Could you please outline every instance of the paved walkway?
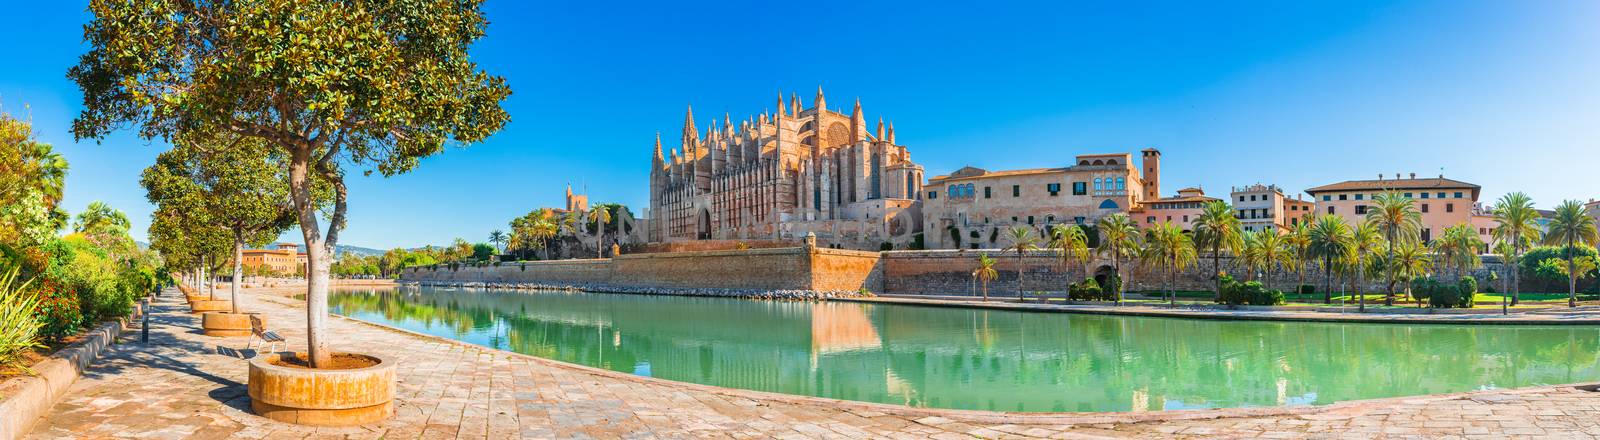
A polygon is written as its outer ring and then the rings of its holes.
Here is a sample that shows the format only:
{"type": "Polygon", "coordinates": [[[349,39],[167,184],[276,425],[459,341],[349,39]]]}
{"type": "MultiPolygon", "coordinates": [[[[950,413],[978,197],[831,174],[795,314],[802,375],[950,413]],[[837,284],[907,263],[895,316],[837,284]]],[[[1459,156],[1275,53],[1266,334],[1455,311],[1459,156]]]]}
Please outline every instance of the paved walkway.
{"type": "MultiPolygon", "coordinates": [[[[1281,437],[1288,438],[1459,437],[1600,437],[1600,394],[1562,387],[1362,402],[1319,408],[1223,410],[1172,413],[1031,415],[916,409],[749,392],[643,378],[555,362],[406,333],[344,319],[329,322],[341,348],[382,352],[398,360],[397,416],[379,425],[357,428],[310,428],[271,421],[249,414],[245,386],[247,366],[236,349],[246,344],[242,338],[222,340],[199,335],[197,316],[188,315],[176,292],[169,292],[153,309],[152,341],[148,345],[126,338],[86,373],[30,434],[31,439],[80,438],[283,438],[492,439],[518,438],[1063,438],[1135,437],[1142,438],[1281,437]]],[[[270,324],[302,349],[304,315],[292,299],[264,296],[242,302],[247,309],[267,314],[270,324]]]]}

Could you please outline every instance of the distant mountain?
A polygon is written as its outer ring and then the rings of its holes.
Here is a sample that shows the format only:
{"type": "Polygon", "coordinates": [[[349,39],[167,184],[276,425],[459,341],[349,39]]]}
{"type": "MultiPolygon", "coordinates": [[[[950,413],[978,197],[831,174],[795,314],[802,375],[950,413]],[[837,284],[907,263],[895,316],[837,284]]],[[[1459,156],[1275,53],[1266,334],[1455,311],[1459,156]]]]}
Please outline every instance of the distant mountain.
{"type": "Polygon", "coordinates": [[[363,256],[381,256],[387,251],[376,249],[356,246],[344,245],[338,245],[335,254],[336,255],[342,254],[348,252],[363,256]]]}

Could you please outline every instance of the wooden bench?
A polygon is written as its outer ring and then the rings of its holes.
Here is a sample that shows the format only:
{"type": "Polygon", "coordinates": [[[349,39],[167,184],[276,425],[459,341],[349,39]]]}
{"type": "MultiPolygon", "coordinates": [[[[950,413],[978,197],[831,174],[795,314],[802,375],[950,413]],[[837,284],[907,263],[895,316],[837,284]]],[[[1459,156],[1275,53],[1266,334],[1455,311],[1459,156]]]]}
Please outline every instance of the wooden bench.
{"type": "Polygon", "coordinates": [[[262,321],[258,316],[252,315],[249,317],[251,325],[251,333],[250,342],[246,349],[253,348],[254,344],[257,339],[261,340],[263,347],[275,347],[279,344],[287,345],[286,340],[275,332],[265,329],[262,321]]]}

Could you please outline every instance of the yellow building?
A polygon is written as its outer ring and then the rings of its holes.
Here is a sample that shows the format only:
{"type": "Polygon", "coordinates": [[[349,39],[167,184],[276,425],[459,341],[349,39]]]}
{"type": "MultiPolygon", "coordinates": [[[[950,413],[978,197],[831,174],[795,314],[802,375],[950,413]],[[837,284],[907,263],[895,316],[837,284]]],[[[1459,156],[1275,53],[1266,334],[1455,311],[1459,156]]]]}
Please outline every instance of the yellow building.
{"type": "Polygon", "coordinates": [[[1381,175],[1375,180],[1354,180],[1325,185],[1305,190],[1316,204],[1316,212],[1341,216],[1350,224],[1355,225],[1364,220],[1374,196],[1387,191],[1394,191],[1410,199],[1421,215],[1421,225],[1420,236],[1425,243],[1447,228],[1459,224],[1473,224],[1473,208],[1479,196],[1480,187],[1474,184],[1448,179],[1441,175],[1435,178],[1417,178],[1414,172],[1408,178],[1401,178],[1399,174],[1388,180],[1381,175]]]}

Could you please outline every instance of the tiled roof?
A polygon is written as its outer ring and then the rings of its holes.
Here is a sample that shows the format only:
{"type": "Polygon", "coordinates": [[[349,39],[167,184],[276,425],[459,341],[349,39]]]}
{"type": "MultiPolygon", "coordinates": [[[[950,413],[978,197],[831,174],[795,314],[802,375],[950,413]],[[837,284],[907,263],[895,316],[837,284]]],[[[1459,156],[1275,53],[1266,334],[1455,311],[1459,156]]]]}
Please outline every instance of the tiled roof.
{"type": "Polygon", "coordinates": [[[1475,196],[1480,187],[1477,185],[1445,178],[1422,178],[1419,179],[1353,180],[1310,188],[1305,191],[1313,194],[1322,192],[1341,191],[1375,190],[1438,189],[1469,189],[1473,191],[1475,196]]]}
{"type": "Polygon", "coordinates": [[[982,174],[966,175],[960,175],[958,172],[951,175],[945,175],[935,176],[929,179],[929,184],[947,181],[1002,177],[1023,175],[1042,174],[1066,171],[1066,168],[1039,168],[1035,169],[1027,169],[986,172],[982,174]]]}

